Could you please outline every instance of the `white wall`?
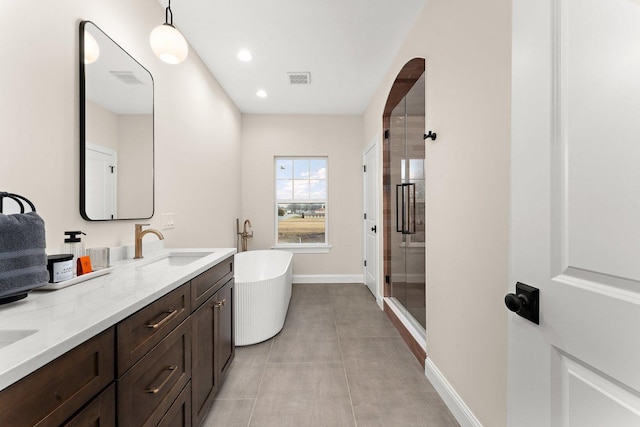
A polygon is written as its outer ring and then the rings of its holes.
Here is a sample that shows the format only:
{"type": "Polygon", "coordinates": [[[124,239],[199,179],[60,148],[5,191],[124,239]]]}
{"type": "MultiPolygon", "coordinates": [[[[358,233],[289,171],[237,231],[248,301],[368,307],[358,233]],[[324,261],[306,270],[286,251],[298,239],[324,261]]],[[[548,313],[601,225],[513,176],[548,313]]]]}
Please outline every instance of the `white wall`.
{"type": "Polygon", "coordinates": [[[27,1],[2,2],[3,23],[0,27],[0,47],[6,59],[0,72],[0,190],[22,194],[33,201],[46,223],[48,253],[58,253],[64,230],[84,230],[86,247],[133,244],[133,220],[109,223],[84,221],[79,214],[79,104],[78,28],[80,20],[92,20],[152,73],[155,83],[155,215],[148,223],[160,229],[160,212],[175,213],[175,229],[164,231],[166,245],[172,247],[205,246],[235,247],[234,220],[240,213],[240,148],[241,114],[193,50],[184,63],[174,66],[163,63],[152,54],[148,39],[151,30],[164,21],[164,10],[156,0],[69,0],[62,2],[27,1]]]}
{"type": "Polygon", "coordinates": [[[508,256],[509,161],[511,40],[511,0],[429,0],[422,11],[365,112],[363,147],[381,130],[382,111],[394,79],[404,64],[414,57],[426,57],[427,78],[426,85],[427,129],[438,133],[437,141],[426,141],[427,223],[427,322],[428,358],[444,376],[480,422],[487,426],[504,426],[506,422],[507,318],[503,302],[507,286],[508,256]]]}
{"type": "Polygon", "coordinates": [[[362,275],[363,270],[362,199],[362,116],[302,115],[244,115],[242,134],[243,145],[242,152],[243,175],[242,180],[243,209],[244,218],[250,219],[253,225],[254,237],[248,241],[249,250],[268,249],[275,243],[274,178],[274,156],[328,156],[329,242],[332,248],[329,254],[294,254],[294,275],[362,275]]]}

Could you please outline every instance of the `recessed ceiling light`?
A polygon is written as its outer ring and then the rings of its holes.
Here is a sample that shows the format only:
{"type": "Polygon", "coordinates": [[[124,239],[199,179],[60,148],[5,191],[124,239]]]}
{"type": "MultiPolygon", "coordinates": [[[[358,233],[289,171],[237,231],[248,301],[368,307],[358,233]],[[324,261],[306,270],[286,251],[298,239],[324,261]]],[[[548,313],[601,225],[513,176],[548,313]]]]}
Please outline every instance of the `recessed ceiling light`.
{"type": "Polygon", "coordinates": [[[244,49],[242,50],[240,50],[237,55],[238,59],[244,62],[248,62],[252,60],[253,56],[252,55],[248,50],[244,49]]]}
{"type": "Polygon", "coordinates": [[[263,90],[259,90],[256,92],[256,96],[263,98],[267,97],[267,92],[263,90]]]}

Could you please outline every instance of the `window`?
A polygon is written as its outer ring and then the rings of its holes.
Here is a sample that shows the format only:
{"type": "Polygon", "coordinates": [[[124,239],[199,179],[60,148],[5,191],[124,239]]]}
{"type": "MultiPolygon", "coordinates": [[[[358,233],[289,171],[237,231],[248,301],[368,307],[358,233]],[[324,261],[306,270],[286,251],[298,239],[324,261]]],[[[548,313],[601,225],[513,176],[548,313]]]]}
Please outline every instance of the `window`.
{"type": "Polygon", "coordinates": [[[275,157],[276,217],[276,234],[275,238],[276,246],[282,246],[298,248],[328,246],[327,229],[327,157],[302,158],[298,157],[275,157]]]}

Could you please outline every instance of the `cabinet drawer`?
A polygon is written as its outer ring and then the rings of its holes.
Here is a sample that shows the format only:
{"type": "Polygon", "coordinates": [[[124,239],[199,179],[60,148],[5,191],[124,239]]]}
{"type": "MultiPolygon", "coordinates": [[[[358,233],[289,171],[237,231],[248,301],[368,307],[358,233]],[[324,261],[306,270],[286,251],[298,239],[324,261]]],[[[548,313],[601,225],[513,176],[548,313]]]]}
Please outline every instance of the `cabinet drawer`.
{"type": "Polygon", "coordinates": [[[118,424],[124,426],[154,426],[158,423],[189,381],[191,373],[191,345],[189,320],[182,323],[118,380],[118,424]]]}
{"type": "Polygon", "coordinates": [[[109,384],[114,378],[114,330],[111,328],[73,349],[11,386],[0,393],[0,420],[3,427],[8,426],[60,425],[109,384]]]}
{"type": "Polygon", "coordinates": [[[191,384],[189,383],[179,395],[158,425],[158,427],[191,427],[191,384]]]}
{"type": "Polygon", "coordinates": [[[88,427],[92,426],[107,427],[116,427],[115,404],[115,383],[104,391],[70,420],[63,424],[64,427],[88,427]]]}
{"type": "Polygon", "coordinates": [[[225,283],[233,276],[234,265],[233,260],[235,259],[231,256],[210,269],[191,280],[191,307],[194,311],[221,287],[225,283]]]}
{"type": "Polygon", "coordinates": [[[172,330],[187,318],[190,313],[189,285],[185,284],[130,316],[117,325],[117,368],[118,376],[122,375],[168,334],[172,330]]]}

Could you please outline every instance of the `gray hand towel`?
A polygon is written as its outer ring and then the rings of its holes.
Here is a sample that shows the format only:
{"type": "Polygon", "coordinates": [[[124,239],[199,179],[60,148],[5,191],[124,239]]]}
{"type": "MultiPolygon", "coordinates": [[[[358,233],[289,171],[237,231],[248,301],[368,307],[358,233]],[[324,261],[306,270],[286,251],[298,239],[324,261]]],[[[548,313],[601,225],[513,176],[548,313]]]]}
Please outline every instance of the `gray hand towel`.
{"type": "Polygon", "coordinates": [[[8,215],[0,214],[0,297],[18,294],[48,283],[49,275],[46,267],[47,263],[44,221],[35,211],[30,213],[8,215]]]}

